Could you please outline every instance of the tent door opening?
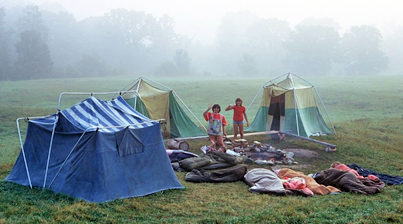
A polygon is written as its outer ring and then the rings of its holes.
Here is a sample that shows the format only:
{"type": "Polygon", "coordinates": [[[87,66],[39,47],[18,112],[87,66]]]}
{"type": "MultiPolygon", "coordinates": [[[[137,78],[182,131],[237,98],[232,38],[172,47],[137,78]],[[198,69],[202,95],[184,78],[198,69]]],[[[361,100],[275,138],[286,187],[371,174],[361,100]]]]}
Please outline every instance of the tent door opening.
{"type": "Polygon", "coordinates": [[[284,128],[285,108],[285,94],[281,94],[283,95],[275,96],[271,97],[269,110],[268,113],[268,125],[267,130],[269,131],[274,130],[279,131],[283,129],[284,128]]]}

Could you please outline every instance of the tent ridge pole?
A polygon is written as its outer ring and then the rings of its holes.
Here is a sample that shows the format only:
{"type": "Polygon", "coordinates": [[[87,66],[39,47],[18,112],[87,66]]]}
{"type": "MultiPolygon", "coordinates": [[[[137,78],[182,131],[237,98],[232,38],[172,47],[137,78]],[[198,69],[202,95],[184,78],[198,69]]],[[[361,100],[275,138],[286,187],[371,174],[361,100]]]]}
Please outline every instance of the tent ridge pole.
{"type": "Polygon", "coordinates": [[[160,83],[153,80],[148,79],[144,79],[150,82],[152,82],[161,86],[171,91],[172,90],[174,90],[160,83]]]}
{"type": "Polygon", "coordinates": [[[114,94],[112,97],[113,100],[118,93],[120,94],[122,90],[123,91],[126,87],[133,85],[133,83],[136,83],[138,79],[135,79],[135,80],[131,82],[122,88],[119,92],[114,94]]]}

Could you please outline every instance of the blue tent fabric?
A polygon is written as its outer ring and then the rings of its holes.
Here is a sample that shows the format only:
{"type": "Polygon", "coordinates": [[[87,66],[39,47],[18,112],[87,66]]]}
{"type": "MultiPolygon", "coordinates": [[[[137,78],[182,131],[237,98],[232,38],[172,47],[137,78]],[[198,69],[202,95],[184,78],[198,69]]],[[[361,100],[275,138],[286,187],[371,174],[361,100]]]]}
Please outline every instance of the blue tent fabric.
{"type": "Polygon", "coordinates": [[[140,114],[128,105],[121,97],[109,102],[91,97],[59,113],[38,119],[29,121],[26,138],[23,147],[28,173],[25,165],[24,158],[21,152],[12,170],[5,180],[27,186],[29,185],[28,172],[33,187],[42,187],[46,176],[45,188],[49,188],[55,192],[62,193],[91,202],[103,202],[121,198],[143,196],[169,189],[183,189],[172,168],[163,142],[160,124],[140,114]],[[51,151],[47,173],[46,172],[49,150],[55,119],[57,120],[51,151]]]}

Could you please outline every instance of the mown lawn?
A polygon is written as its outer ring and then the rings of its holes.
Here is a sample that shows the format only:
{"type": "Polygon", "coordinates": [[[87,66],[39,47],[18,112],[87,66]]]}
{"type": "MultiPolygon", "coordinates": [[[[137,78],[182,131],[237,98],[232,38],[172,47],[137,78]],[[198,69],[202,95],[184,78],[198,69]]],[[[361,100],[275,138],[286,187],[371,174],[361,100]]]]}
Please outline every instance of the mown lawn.
{"type": "MultiPolygon", "coordinates": [[[[347,193],[332,195],[308,197],[291,196],[283,197],[248,193],[248,186],[242,182],[213,184],[203,183],[192,183],[184,181],[185,173],[177,173],[178,178],[186,188],[182,190],[169,190],[144,197],[130,198],[99,204],[90,203],[46,190],[36,189],[5,182],[0,182],[0,223],[87,223],[91,222],[110,223],[403,223],[403,186],[386,186],[380,194],[369,196],[347,193]]],[[[403,94],[401,88],[403,76],[388,76],[386,77],[303,77],[316,87],[335,125],[338,134],[317,139],[338,145],[338,151],[329,153],[324,151],[324,146],[301,140],[287,138],[281,142],[273,142],[266,136],[248,137],[249,142],[256,140],[269,143],[280,149],[295,147],[314,150],[319,156],[308,158],[296,158],[300,165],[293,167],[305,173],[312,173],[328,168],[333,161],[340,161],[347,164],[355,163],[365,168],[393,175],[403,176],[402,150],[403,140],[403,94]]],[[[20,151],[20,147],[15,120],[19,117],[47,115],[56,111],[59,94],[63,92],[106,92],[119,90],[137,77],[117,77],[108,79],[41,80],[0,83],[0,178],[4,179],[10,171],[20,151]]],[[[205,79],[152,79],[173,89],[200,119],[208,104],[218,103],[225,107],[239,97],[243,98],[246,106],[251,102],[263,83],[275,77],[262,78],[234,79],[223,78],[205,79]]],[[[199,153],[199,148],[207,143],[207,139],[189,141],[191,151],[199,153]]],[[[64,99],[61,108],[65,108],[79,101],[79,97],[70,96],[64,99]]],[[[249,119],[253,120],[257,105],[248,110],[249,119]]],[[[231,112],[224,112],[224,116],[231,117],[231,112]]],[[[250,168],[259,167],[253,164],[250,168]]]]}

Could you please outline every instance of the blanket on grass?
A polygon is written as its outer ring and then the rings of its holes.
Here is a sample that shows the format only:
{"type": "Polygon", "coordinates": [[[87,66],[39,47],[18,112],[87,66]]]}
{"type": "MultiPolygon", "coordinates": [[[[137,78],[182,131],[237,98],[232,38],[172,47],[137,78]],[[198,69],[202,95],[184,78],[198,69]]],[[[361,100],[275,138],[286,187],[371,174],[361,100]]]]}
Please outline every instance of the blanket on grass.
{"type": "Polygon", "coordinates": [[[281,181],[277,175],[272,171],[267,169],[261,168],[256,168],[251,170],[244,176],[244,180],[246,184],[250,187],[249,191],[259,193],[271,194],[280,195],[286,195],[286,191],[281,181]]]}
{"type": "Polygon", "coordinates": [[[229,167],[244,163],[246,161],[247,157],[243,156],[240,156],[230,155],[226,153],[216,151],[212,151],[202,155],[198,157],[194,157],[186,159],[179,161],[179,163],[180,167],[188,171],[192,171],[194,169],[201,169],[208,170],[229,167]]]}
{"type": "Polygon", "coordinates": [[[386,183],[386,184],[393,185],[403,184],[403,177],[399,176],[395,176],[376,172],[369,169],[364,169],[359,166],[360,165],[354,164],[350,164],[352,165],[347,164],[347,166],[355,170],[361,175],[365,177],[370,176],[368,175],[373,175],[377,177],[382,181],[386,183]]]}
{"type": "Polygon", "coordinates": [[[353,172],[348,172],[339,170],[332,168],[322,171],[314,177],[317,183],[325,185],[330,185],[335,187],[343,191],[348,192],[352,192],[367,195],[373,194],[380,193],[380,189],[384,187],[385,183],[380,180],[372,180],[368,178],[363,179],[359,179],[353,172]]]}
{"type": "Polygon", "coordinates": [[[338,193],[342,192],[338,189],[332,186],[327,186],[317,183],[314,178],[311,177],[304,174],[304,173],[287,168],[283,168],[279,170],[278,174],[279,178],[283,179],[288,178],[300,177],[304,178],[307,188],[308,188],[315,194],[322,195],[338,193]]]}
{"type": "Polygon", "coordinates": [[[271,194],[283,196],[290,195],[313,196],[313,192],[306,187],[305,180],[300,177],[291,178],[287,179],[281,179],[271,170],[266,169],[262,168],[257,168],[250,170],[244,177],[244,182],[250,186],[249,192],[271,194]]]}
{"type": "Polygon", "coordinates": [[[185,180],[191,182],[207,182],[211,183],[226,182],[233,182],[237,181],[242,180],[247,171],[247,166],[243,164],[238,165],[227,168],[212,170],[197,169],[193,169],[192,171],[187,173],[185,177],[185,180]]]}
{"type": "Polygon", "coordinates": [[[182,150],[174,150],[166,149],[167,154],[171,162],[171,163],[180,161],[185,159],[194,157],[198,157],[198,155],[194,153],[182,150]]]}

